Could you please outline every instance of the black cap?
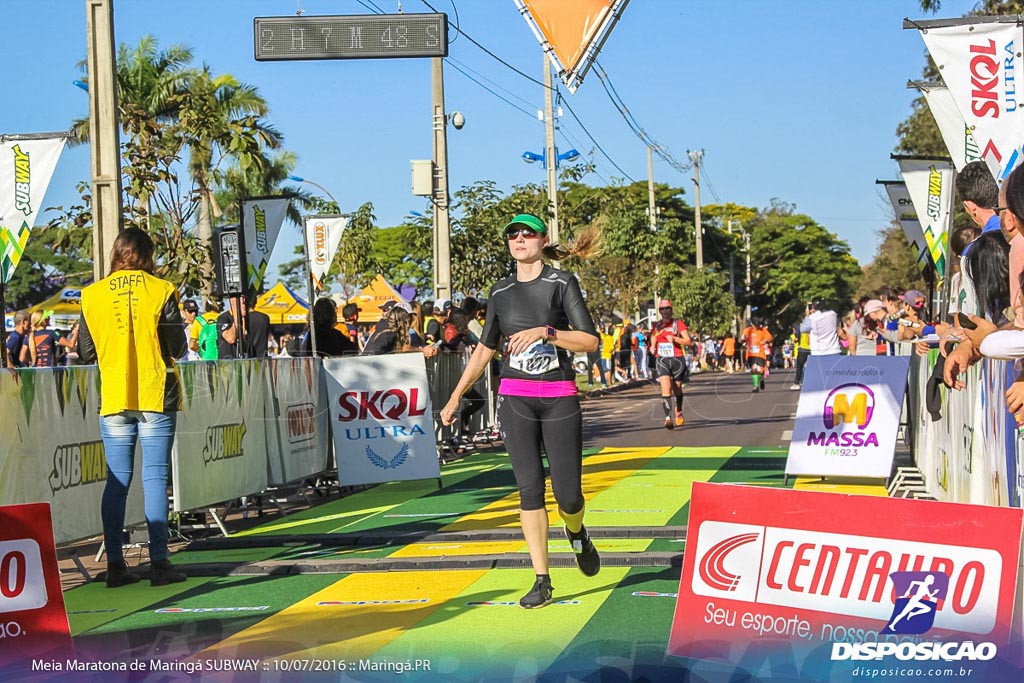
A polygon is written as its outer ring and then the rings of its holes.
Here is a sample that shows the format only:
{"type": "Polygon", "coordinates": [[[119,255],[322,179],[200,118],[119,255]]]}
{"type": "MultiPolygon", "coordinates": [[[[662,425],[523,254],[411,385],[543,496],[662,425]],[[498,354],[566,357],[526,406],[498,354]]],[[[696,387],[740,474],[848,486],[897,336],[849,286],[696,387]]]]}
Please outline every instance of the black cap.
{"type": "Polygon", "coordinates": [[[189,299],[183,302],[182,307],[184,311],[191,313],[199,313],[199,307],[196,301],[189,299]]]}

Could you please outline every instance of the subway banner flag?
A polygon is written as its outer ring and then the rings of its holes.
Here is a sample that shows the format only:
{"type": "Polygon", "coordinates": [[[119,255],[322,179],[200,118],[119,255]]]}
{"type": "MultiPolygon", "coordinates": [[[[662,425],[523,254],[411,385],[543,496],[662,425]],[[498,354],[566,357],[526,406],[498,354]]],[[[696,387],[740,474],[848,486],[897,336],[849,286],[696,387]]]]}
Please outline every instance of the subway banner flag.
{"type": "Polygon", "coordinates": [[[908,356],[812,356],[807,361],[785,471],[787,475],[808,475],[888,478],[891,472],[910,361],[908,356]]]}
{"type": "Polygon", "coordinates": [[[1022,509],[698,482],[692,486],[685,557],[667,653],[686,658],[691,680],[828,681],[873,680],[925,680],[1018,681],[1019,644],[1011,638],[1022,524],[1022,509]]]}
{"type": "Polygon", "coordinates": [[[280,229],[286,217],[290,199],[286,197],[247,198],[241,202],[241,211],[248,267],[248,288],[258,291],[264,277],[266,268],[279,235],[280,229]]]}
{"type": "Polygon", "coordinates": [[[66,133],[32,135],[0,136],[0,282],[5,283],[9,282],[22,256],[36,217],[40,213],[44,196],[66,140],[66,133]]]}

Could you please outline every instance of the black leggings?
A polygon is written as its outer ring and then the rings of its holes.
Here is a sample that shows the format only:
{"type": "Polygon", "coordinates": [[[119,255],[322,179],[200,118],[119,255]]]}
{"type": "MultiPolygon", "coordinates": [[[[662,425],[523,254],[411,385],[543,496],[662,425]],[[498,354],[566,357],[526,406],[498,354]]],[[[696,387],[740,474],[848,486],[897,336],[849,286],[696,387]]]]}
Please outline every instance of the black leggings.
{"type": "Polygon", "coordinates": [[[509,454],[520,495],[520,508],[525,511],[537,510],[545,508],[545,475],[541,447],[547,456],[553,493],[560,510],[570,514],[579,512],[584,506],[581,482],[582,472],[582,417],[578,396],[551,398],[538,398],[502,395],[498,397],[497,417],[498,427],[509,454]]]}
{"type": "Polygon", "coordinates": [[[796,364],[796,370],[795,383],[802,386],[804,375],[804,369],[811,352],[806,349],[798,349],[796,364]]]}

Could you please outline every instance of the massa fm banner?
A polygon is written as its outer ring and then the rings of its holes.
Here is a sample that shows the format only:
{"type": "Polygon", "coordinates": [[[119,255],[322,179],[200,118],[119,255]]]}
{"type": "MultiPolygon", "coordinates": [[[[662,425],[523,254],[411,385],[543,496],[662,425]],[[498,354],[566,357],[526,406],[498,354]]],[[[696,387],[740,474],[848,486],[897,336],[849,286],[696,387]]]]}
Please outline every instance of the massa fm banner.
{"type": "Polygon", "coordinates": [[[371,357],[331,358],[323,359],[339,480],[343,486],[403,480],[440,478],[440,469],[434,433],[434,424],[424,357],[419,352],[371,357]]]}
{"type": "Polygon", "coordinates": [[[36,217],[40,213],[44,196],[66,140],[66,133],[0,136],[0,284],[9,282],[22,256],[36,217]]]}
{"type": "Polygon", "coordinates": [[[886,478],[890,475],[909,369],[909,356],[811,356],[807,363],[785,470],[787,475],[849,476],[886,478]]]}
{"type": "Polygon", "coordinates": [[[668,654],[690,658],[691,677],[726,681],[732,667],[735,679],[774,680],[758,674],[771,672],[777,679],[826,682],[874,678],[881,680],[922,680],[950,667],[967,680],[1019,680],[1019,670],[1010,664],[1016,654],[1010,641],[1021,537],[1022,511],[1018,509],[697,482],[693,486],[688,523],[689,530],[668,654]]]}

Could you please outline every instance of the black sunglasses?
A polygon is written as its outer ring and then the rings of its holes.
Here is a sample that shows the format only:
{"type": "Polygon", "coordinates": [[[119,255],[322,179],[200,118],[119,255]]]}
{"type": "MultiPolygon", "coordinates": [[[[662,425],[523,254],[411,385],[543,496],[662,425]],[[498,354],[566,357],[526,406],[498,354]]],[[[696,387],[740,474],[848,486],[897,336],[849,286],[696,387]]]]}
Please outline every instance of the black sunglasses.
{"type": "Polygon", "coordinates": [[[539,233],[531,228],[525,227],[518,229],[510,229],[505,232],[506,236],[509,241],[516,239],[521,234],[526,239],[532,239],[538,237],[539,233]]]}

